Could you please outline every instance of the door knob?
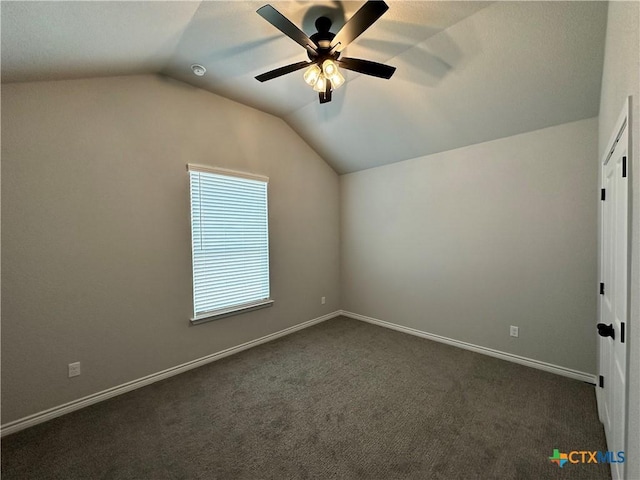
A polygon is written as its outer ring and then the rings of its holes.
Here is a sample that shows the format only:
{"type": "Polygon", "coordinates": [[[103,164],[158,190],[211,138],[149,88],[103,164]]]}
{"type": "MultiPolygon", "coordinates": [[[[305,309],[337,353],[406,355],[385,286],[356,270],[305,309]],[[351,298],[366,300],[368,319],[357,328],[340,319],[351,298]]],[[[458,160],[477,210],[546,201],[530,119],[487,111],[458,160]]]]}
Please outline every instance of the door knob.
{"type": "Polygon", "coordinates": [[[615,340],[615,331],[612,323],[608,325],[602,323],[598,323],[600,324],[597,324],[598,334],[603,337],[610,337],[615,340]]]}

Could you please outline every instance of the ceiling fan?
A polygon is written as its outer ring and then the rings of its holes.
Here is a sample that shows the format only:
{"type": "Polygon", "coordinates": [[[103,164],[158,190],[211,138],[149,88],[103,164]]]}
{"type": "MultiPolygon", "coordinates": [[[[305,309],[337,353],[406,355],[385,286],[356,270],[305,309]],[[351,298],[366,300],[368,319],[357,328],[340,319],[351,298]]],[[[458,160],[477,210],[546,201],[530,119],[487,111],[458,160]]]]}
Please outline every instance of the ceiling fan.
{"type": "Polygon", "coordinates": [[[383,1],[369,0],[347,21],[337,34],[330,32],[332,21],[326,17],[319,17],[315,23],[317,32],[309,37],[271,5],[266,5],[257,10],[257,13],[279,30],[307,50],[309,61],[303,61],[281,67],[254,77],[262,82],[308,67],[303,76],[306,83],[319,93],[320,104],[330,102],[332,91],[342,85],[345,80],[337,66],[367,75],[388,79],[395,73],[395,67],[357,58],[340,57],[342,50],[380,18],[390,7],[383,1]]]}

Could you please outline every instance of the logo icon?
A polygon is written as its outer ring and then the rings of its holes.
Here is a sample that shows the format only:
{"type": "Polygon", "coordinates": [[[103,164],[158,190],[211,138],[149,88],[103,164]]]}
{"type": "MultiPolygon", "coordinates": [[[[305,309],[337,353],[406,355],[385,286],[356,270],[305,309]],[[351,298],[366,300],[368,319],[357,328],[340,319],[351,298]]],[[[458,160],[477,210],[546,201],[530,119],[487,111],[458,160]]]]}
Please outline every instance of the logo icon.
{"type": "Polygon", "coordinates": [[[557,464],[561,469],[566,463],[575,464],[598,464],[607,463],[612,464],[625,462],[625,452],[623,451],[614,452],[610,451],[591,451],[575,450],[568,453],[561,453],[558,448],[554,448],[552,457],[548,457],[551,462],[557,464]]]}
{"type": "Polygon", "coordinates": [[[568,461],[568,455],[565,453],[560,453],[559,449],[554,449],[553,452],[553,456],[549,457],[549,459],[552,463],[556,463],[561,469],[568,461]]]}

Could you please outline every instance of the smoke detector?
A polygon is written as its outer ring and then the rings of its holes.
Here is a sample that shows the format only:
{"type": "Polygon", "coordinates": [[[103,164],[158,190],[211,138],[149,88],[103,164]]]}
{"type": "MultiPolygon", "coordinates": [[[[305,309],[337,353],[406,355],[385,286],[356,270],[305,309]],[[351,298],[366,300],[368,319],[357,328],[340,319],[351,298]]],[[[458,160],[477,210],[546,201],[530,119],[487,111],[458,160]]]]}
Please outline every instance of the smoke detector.
{"type": "Polygon", "coordinates": [[[195,64],[191,65],[192,72],[197,76],[204,76],[206,72],[206,68],[203,66],[199,64],[195,64]]]}

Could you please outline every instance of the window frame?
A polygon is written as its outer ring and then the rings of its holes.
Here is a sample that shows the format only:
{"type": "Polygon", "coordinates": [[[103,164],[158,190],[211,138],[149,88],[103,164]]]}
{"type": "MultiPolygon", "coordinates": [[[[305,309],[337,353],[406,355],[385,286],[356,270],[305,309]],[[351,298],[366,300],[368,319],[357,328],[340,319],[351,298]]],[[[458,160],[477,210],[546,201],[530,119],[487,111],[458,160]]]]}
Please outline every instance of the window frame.
{"type": "Polygon", "coordinates": [[[222,168],[191,164],[187,164],[187,170],[189,174],[189,214],[191,261],[192,311],[191,324],[195,325],[272,306],[274,302],[271,296],[271,287],[270,264],[268,200],[269,194],[268,190],[269,178],[265,176],[222,168]],[[192,186],[191,173],[205,173],[241,179],[253,180],[265,183],[265,207],[267,242],[267,267],[269,271],[267,277],[268,298],[260,299],[200,313],[196,313],[195,263],[195,259],[193,221],[192,186]]]}

